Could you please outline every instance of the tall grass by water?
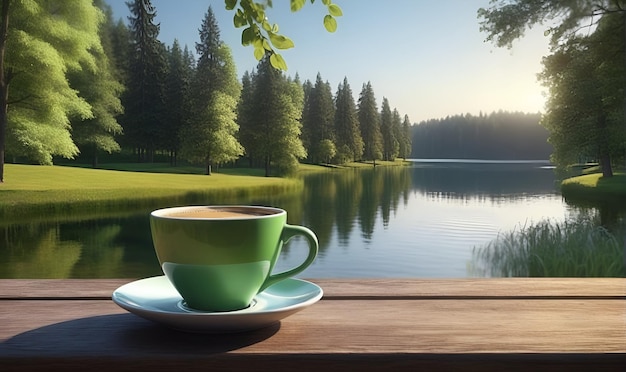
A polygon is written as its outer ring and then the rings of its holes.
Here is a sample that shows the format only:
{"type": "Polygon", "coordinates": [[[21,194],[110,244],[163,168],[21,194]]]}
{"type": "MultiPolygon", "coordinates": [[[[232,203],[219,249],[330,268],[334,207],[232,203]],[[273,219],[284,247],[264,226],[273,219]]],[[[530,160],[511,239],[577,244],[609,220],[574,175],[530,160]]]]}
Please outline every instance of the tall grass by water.
{"type": "Polygon", "coordinates": [[[45,166],[5,164],[5,182],[0,185],[0,218],[14,218],[24,215],[96,211],[101,214],[103,210],[112,209],[127,208],[131,209],[146,206],[153,206],[161,200],[171,203],[185,203],[197,201],[229,200],[256,194],[262,195],[288,191],[299,190],[303,187],[301,180],[243,175],[215,174],[211,175],[163,173],[157,170],[140,172],[136,171],[122,171],[59,166],[45,166]]]}
{"type": "Polygon", "coordinates": [[[497,277],[626,277],[626,268],[624,257],[626,246],[624,231],[613,233],[588,218],[581,218],[560,223],[546,220],[499,235],[494,241],[484,246],[474,248],[472,270],[474,275],[497,277]]]}

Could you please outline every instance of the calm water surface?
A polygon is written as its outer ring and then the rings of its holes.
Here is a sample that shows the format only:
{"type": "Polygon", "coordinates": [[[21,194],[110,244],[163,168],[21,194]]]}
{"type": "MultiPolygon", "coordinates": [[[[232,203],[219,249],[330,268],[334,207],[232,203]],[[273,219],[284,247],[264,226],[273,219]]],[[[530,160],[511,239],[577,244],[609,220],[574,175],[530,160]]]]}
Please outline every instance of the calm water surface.
{"type": "MultiPolygon", "coordinates": [[[[547,164],[521,162],[513,164],[474,162],[431,162],[414,162],[413,167],[393,167],[371,170],[339,171],[305,176],[305,187],[303,192],[271,197],[240,199],[238,203],[278,206],[287,210],[290,223],[306,225],[316,232],[321,244],[319,258],[300,276],[322,278],[347,277],[441,277],[458,278],[478,276],[472,256],[472,249],[487,244],[501,233],[546,219],[562,222],[577,213],[563,201],[557,190],[553,171],[547,164]]],[[[162,274],[151,244],[147,209],[130,213],[110,213],[106,216],[93,217],[67,216],[61,219],[20,222],[0,222],[0,278],[136,278],[162,274]]],[[[283,270],[300,262],[306,250],[305,242],[295,239],[285,248],[277,268],[283,270]]],[[[166,203],[154,207],[170,206],[166,203]]]]}

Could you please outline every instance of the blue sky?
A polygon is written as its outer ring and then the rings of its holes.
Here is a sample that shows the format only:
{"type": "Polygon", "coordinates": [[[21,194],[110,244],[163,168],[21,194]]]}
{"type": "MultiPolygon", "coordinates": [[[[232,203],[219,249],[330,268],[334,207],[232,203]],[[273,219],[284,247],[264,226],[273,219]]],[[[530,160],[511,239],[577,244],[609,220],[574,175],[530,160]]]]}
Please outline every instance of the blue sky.
{"type": "MultiPolygon", "coordinates": [[[[281,52],[288,65],[287,75],[299,74],[301,81],[310,80],[314,82],[318,73],[330,84],[334,94],[339,84],[346,76],[356,101],[363,84],[371,81],[379,108],[384,96],[393,108],[397,108],[403,117],[406,113],[412,122],[444,117],[448,115],[490,113],[497,110],[532,112],[543,111],[545,99],[542,93],[545,89],[537,82],[536,76],[541,70],[541,58],[549,54],[548,41],[541,27],[529,31],[524,38],[515,42],[512,49],[499,48],[485,41],[486,35],[480,32],[477,16],[478,8],[488,6],[489,0],[333,0],[342,8],[344,15],[337,18],[338,28],[335,33],[327,33],[322,22],[326,9],[319,0],[312,4],[308,1],[301,11],[292,14],[289,9],[289,0],[273,0],[274,7],[268,11],[269,21],[280,24],[280,32],[294,40],[295,48],[281,52]]],[[[239,75],[255,69],[257,62],[254,57],[252,48],[240,46],[241,29],[235,29],[232,23],[233,12],[224,10],[224,0],[151,0],[157,11],[156,21],[160,24],[160,40],[169,46],[176,39],[194,51],[199,38],[198,30],[210,4],[217,19],[223,41],[230,46],[239,75]]],[[[126,21],[130,13],[124,0],[107,0],[113,9],[115,19],[122,18],[126,21]]]]}

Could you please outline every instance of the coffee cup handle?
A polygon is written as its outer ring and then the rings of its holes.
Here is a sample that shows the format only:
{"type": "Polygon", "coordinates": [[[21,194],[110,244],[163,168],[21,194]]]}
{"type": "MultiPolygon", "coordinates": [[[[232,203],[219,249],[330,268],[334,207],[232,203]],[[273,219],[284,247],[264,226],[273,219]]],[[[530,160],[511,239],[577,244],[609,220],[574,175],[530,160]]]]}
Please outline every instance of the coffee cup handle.
{"type": "Polygon", "coordinates": [[[260,289],[259,292],[280,281],[296,275],[304,270],[313,263],[314,260],[317,255],[319,247],[318,240],[315,234],[309,229],[303,226],[290,225],[286,224],[283,229],[281,237],[281,243],[284,245],[292,238],[296,236],[302,236],[307,240],[309,247],[309,252],[305,261],[295,268],[276,274],[270,275],[266,280],[260,289]]]}

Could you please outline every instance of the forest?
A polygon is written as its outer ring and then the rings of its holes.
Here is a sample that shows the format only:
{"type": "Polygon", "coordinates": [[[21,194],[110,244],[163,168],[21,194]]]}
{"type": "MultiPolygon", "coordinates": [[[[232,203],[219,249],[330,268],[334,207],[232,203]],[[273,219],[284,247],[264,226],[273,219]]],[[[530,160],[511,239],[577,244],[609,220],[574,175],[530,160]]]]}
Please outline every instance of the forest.
{"type": "Polygon", "coordinates": [[[184,162],[204,166],[208,175],[214,167],[239,161],[265,169],[266,176],[292,174],[300,162],[337,164],[354,161],[388,160],[410,157],[410,119],[397,111],[384,96],[378,102],[370,82],[364,83],[356,101],[347,77],[334,88],[318,74],[314,82],[289,76],[274,66],[273,48],[254,55],[259,61],[255,71],[246,71],[239,80],[229,46],[222,41],[215,15],[210,5],[200,26],[194,53],[176,41],[167,46],[159,40],[159,26],[155,21],[157,10],[149,0],[128,1],[129,15],[126,20],[113,20],[111,9],[104,0],[77,2],[53,1],[35,1],[36,6],[30,7],[21,2],[3,2],[2,23],[7,26],[7,40],[0,39],[0,49],[6,51],[2,87],[8,101],[0,138],[0,181],[2,181],[4,160],[42,164],[51,164],[61,159],[89,158],[94,168],[102,155],[119,152],[132,155],[135,162],[153,162],[156,155],[167,154],[172,165],[184,162]],[[18,50],[29,50],[28,56],[18,50]]]}
{"type": "Polygon", "coordinates": [[[412,146],[411,157],[416,158],[486,159],[491,160],[548,160],[553,150],[552,146],[548,142],[549,133],[546,128],[540,125],[541,113],[532,114],[517,112],[507,112],[499,111],[487,115],[480,113],[477,117],[469,114],[451,116],[441,119],[433,119],[421,122],[412,127],[412,146]]]}
{"type": "MultiPolygon", "coordinates": [[[[4,181],[4,160],[49,165],[61,159],[89,158],[95,168],[102,154],[130,153],[137,162],[153,162],[156,154],[166,154],[173,165],[183,162],[202,165],[210,175],[212,167],[241,162],[265,169],[265,175],[291,175],[301,162],[320,164],[419,158],[547,159],[562,167],[584,159],[600,161],[604,176],[611,176],[613,163],[625,160],[624,91],[625,71],[624,12],[608,2],[600,13],[591,5],[571,10],[567,3],[537,9],[530,0],[520,0],[518,6],[503,9],[522,20],[514,29],[523,30],[530,22],[568,9],[573,20],[563,26],[580,25],[591,14],[597,14],[595,31],[587,35],[563,34],[554,41],[554,53],[543,60],[544,68],[538,79],[550,90],[544,115],[501,112],[478,116],[458,115],[414,124],[384,97],[377,97],[371,82],[363,82],[357,94],[345,78],[334,87],[318,73],[315,81],[303,81],[275,67],[277,58],[272,47],[263,45],[263,38],[242,38],[253,44],[257,68],[238,77],[230,49],[220,38],[220,29],[210,5],[200,26],[194,53],[176,41],[171,46],[159,41],[159,25],[154,22],[157,11],[150,0],[128,0],[129,17],[115,21],[105,0],[84,1],[34,0],[29,2],[4,0],[0,9],[0,117],[0,183],[4,181]]],[[[500,29],[501,9],[496,6],[478,11],[481,29],[502,46],[521,35],[500,29]]],[[[238,4],[255,4],[256,14],[263,9],[260,4],[247,0],[238,4]]],[[[247,17],[248,8],[236,10],[239,17],[247,17]]]]}

